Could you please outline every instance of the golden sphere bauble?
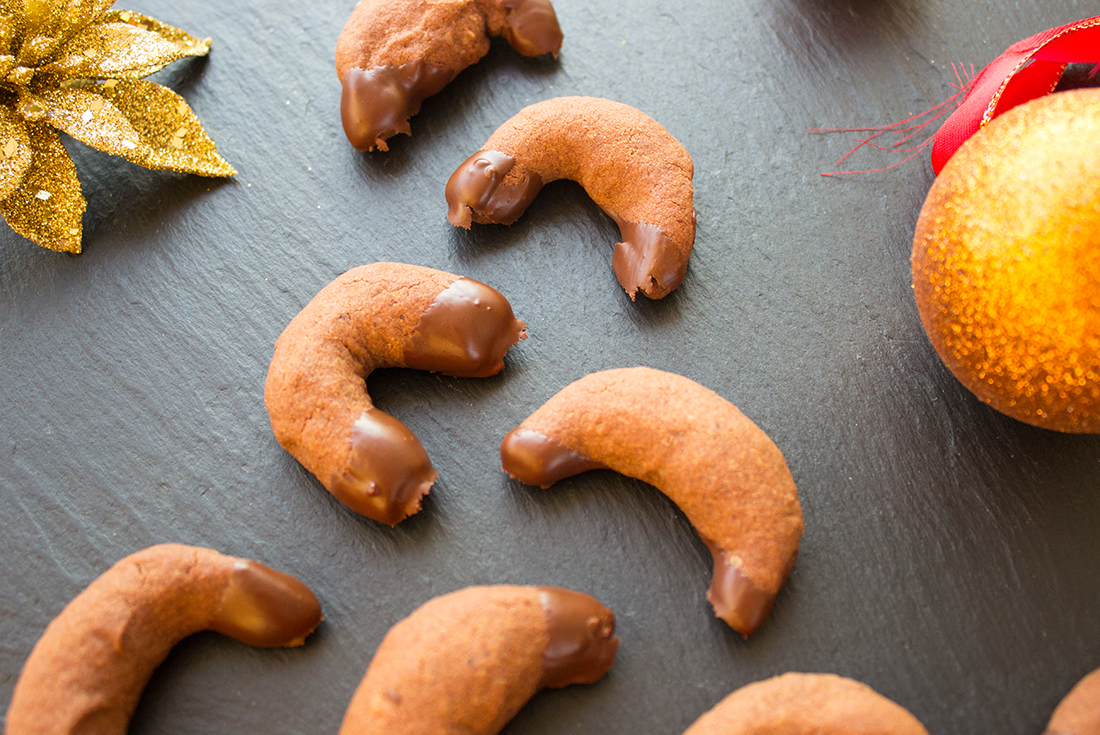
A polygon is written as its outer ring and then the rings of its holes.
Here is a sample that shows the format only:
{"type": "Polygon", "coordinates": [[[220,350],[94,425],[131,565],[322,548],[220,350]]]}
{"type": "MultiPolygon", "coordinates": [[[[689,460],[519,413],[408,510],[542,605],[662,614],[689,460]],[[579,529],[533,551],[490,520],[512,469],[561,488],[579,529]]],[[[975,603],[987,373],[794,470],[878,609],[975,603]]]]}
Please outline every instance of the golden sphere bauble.
{"type": "Polygon", "coordinates": [[[991,121],[963,145],[947,163],[931,189],[918,219],[912,253],[913,286],[922,323],[935,349],[956,377],[973,393],[1000,412],[1032,425],[1067,432],[1100,433],[1100,89],[1051,94],[1021,105],[991,121]]]}

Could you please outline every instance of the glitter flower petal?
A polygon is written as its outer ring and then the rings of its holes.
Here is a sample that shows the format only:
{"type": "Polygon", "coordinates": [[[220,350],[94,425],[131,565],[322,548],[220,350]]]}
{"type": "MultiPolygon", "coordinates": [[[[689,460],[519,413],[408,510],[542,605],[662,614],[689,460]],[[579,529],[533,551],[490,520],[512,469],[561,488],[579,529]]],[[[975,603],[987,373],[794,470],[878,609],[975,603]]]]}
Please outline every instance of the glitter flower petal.
{"type": "Polygon", "coordinates": [[[56,75],[62,78],[140,78],[156,72],[169,63],[188,56],[203,55],[208,52],[208,46],[196,40],[195,44],[184,44],[169,39],[160,34],[124,22],[92,24],[72,39],[55,61],[42,67],[40,73],[56,75]]]}
{"type": "Polygon", "coordinates": [[[173,170],[209,176],[233,175],[235,171],[217,152],[214,144],[184,100],[169,89],[145,80],[119,80],[113,83],[95,84],[81,88],[62,88],[43,91],[38,97],[47,108],[45,120],[81,141],[100,150],[117,155],[148,168],[173,170]]]}
{"type": "Polygon", "coordinates": [[[29,66],[38,64],[66,44],[85,27],[100,17],[113,5],[115,0],[24,0],[25,10],[20,8],[21,3],[17,1],[5,3],[15,7],[11,14],[16,21],[17,33],[23,40],[18,56],[19,64],[29,66]]]}
{"type": "Polygon", "coordinates": [[[33,156],[30,140],[23,119],[8,109],[0,106],[0,199],[5,198],[13,192],[22,180],[31,164],[33,156]]]}
{"type": "Polygon", "coordinates": [[[0,202],[0,213],[15,231],[43,246],[58,251],[79,253],[81,249],[81,219],[86,206],[74,164],[61,142],[58,133],[46,124],[36,123],[24,123],[33,156],[31,164],[17,188],[0,202]]]}
{"type": "Polygon", "coordinates": [[[206,55],[211,43],[140,13],[110,9],[115,0],[0,0],[0,212],[15,230],[45,247],[70,252],[80,252],[81,219],[85,206],[74,166],[53,128],[59,129],[94,147],[146,167],[210,176],[229,176],[237,173],[221,156],[183,98],[157,84],[139,79],[182,57],[206,55]]]}
{"type": "Polygon", "coordinates": [[[71,38],[81,29],[97,20],[114,5],[116,0],[55,0],[45,0],[49,5],[59,6],[58,36],[65,40],[71,38]]]}
{"type": "Polygon", "coordinates": [[[0,0],[0,53],[10,57],[14,63],[13,49],[14,41],[16,36],[19,31],[20,25],[13,14],[7,9],[10,4],[10,0],[0,0]]]}
{"type": "Polygon", "coordinates": [[[184,47],[193,47],[193,52],[187,55],[199,56],[204,55],[210,50],[210,39],[199,39],[180,29],[162,22],[152,17],[131,11],[115,10],[107,13],[97,22],[104,23],[127,23],[134,26],[157,34],[184,47]]]}

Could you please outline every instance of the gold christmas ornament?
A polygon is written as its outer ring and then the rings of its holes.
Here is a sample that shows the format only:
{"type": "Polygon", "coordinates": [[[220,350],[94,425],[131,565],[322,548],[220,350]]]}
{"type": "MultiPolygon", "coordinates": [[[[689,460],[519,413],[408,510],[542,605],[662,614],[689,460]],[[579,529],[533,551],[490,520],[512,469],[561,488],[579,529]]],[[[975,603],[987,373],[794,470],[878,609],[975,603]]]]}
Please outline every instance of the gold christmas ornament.
{"type": "Polygon", "coordinates": [[[110,9],[115,0],[0,0],[0,213],[13,229],[45,248],[76,253],[81,251],[82,216],[86,206],[76,170],[58,135],[58,129],[99,150],[118,155],[143,167],[220,177],[237,173],[217,152],[215,145],[183,98],[163,86],[141,79],[180,58],[207,55],[211,43],[139,13],[110,9]]]}
{"type": "Polygon", "coordinates": [[[931,188],[917,223],[912,254],[913,285],[922,323],[935,349],[956,377],[981,400],[1013,418],[1040,427],[1072,433],[1100,433],[1100,148],[1100,89],[1081,89],[1042,97],[1018,106],[996,118],[966,141],[947,163],[931,188]]]}

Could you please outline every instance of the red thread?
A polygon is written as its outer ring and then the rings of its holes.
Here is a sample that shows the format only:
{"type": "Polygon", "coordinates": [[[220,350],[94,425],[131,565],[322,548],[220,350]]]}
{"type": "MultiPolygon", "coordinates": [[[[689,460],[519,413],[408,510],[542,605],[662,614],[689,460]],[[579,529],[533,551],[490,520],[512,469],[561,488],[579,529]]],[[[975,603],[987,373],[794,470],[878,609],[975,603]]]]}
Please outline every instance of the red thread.
{"type": "Polygon", "coordinates": [[[1093,74],[1100,68],[1100,15],[1043,31],[1013,45],[974,76],[972,67],[964,84],[956,64],[951,64],[959,83],[953,86],[957,93],[944,102],[918,115],[892,125],[869,128],[837,129],[814,129],[813,132],[865,132],[871,134],[861,140],[857,138],[855,147],[839,160],[838,165],[864,146],[908,154],[905,158],[883,168],[860,171],[835,171],[822,174],[826,176],[881,171],[896,167],[931,145],[931,161],[937,174],[961,145],[989,121],[1018,105],[1053,92],[1068,63],[1099,63],[1093,74]],[[937,132],[912,148],[900,149],[901,145],[950,112],[937,132]],[[878,146],[871,142],[888,133],[901,133],[902,137],[891,146],[878,146]]]}
{"type": "Polygon", "coordinates": [[[863,138],[854,138],[855,146],[835,162],[837,166],[865,146],[893,154],[908,154],[902,159],[880,168],[860,170],[840,170],[822,173],[822,177],[880,172],[900,166],[927,148],[935,138],[931,134],[913,147],[901,148],[933,123],[949,114],[958,107],[960,100],[969,90],[974,81],[974,69],[972,64],[968,70],[963,64],[952,63],[951,67],[955,74],[957,82],[950,84],[957,92],[946,100],[922,112],[890,125],[850,128],[811,128],[809,132],[824,133],[854,132],[871,133],[863,138]],[[879,145],[873,142],[882,136],[896,134],[900,136],[889,145],[879,145]]]}

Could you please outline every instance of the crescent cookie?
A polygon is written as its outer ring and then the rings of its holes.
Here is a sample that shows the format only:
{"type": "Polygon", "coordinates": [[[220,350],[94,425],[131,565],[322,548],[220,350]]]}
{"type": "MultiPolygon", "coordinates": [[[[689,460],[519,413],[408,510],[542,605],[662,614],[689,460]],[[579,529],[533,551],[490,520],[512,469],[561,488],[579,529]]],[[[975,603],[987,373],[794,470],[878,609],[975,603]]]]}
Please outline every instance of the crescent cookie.
{"type": "Polygon", "coordinates": [[[695,236],[695,210],[693,204],[693,161],[682,145],[659,123],[635,108],[614,101],[588,97],[559,97],[528,106],[501,126],[480,149],[457,169],[446,185],[449,222],[469,229],[471,222],[511,224],[520,217],[545,183],[561,179],[575,180],[618,225],[622,239],[615,247],[611,264],[620,283],[633,300],[639,290],[650,298],[663,298],[683,281],[695,236]]]}
{"type": "Polygon", "coordinates": [[[620,640],[613,636],[615,620],[611,611],[589,596],[574,591],[548,587],[492,586],[468,588],[430,600],[396,625],[385,636],[347,710],[339,735],[495,735],[539,689],[595,682],[612,666],[620,640]]]}
{"type": "Polygon", "coordinates": [[[1077,683],[1056,708],[1043,735],[1100,735],[1100,668],[1087,675],[1077,683]]]}
{"type": "Polygon", "coordinates": [[[378,263],[353,268],[322,289],[288,325],[276,343],[265,386],[265,401],[277,440],[335,496],[354,511],[392,526],[419,509],[421,500],[438,476],[419,441],[404,424],[374,407],[366,388],[365,378],[376,368],[401,367],[437,371],[460,377],[489,377],[503,369],[506,350],[526,336],[524,323],[515,318],[509,302],[495,289],[476,281],[429,268],[393,263],[378,263]]]}
{"type": "Polygon", "coordinates": [[[832,674],[787,673],[781,676],[748,685],[732,693],[696,721],[683,735],[929,735],[923,725],[904,708],[879,694],[864,684],[832,674]]]}
{"type": "Polygon", "coordinates": [[[764,622],[794,563],[804,525],[797,489],[781,452],[763,431],[723,397],[682,376],[642,367],[592,373],[564,388],[506,436],[501,445],[503,470],[522,482],[546,487],[563,478],[591,469],[608,468],[655,485],[683,511],[714,556],[713,580],[707,596],[719,617],[747,637],[764,622]]]}
{"type": "Polygon", "coordinates": [[[516,51],[528,57],[551,52],[556,57],[562,43],[562,33],[550,0],[359,0],[339,37],[336,48],[336,70],[342,83],[341,114],[345,134],[357,150],[389,149],[385,141],[397,133],[412,134],[408,119],[419,111],[424,99],[441,91],[459,72],[481,59],[489,50],[491,36],[504,36],[516,51]]]}
{"type": "Polygon", "coordinates": [[[321,607],[314,595],[297,579],[253,561],[226,556],[209,549],[167,543],[146,549],[121,559],[74,598],[48,626],[31,653],[16,684],[7,713],[5,735],[68,735],[72,733],[124,735],[146,683],[174,645],[185,637],[203,630],[213,630],[258,647],[300,646],[321,621],[321,607]]]}

